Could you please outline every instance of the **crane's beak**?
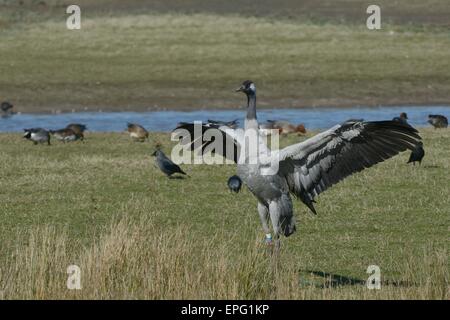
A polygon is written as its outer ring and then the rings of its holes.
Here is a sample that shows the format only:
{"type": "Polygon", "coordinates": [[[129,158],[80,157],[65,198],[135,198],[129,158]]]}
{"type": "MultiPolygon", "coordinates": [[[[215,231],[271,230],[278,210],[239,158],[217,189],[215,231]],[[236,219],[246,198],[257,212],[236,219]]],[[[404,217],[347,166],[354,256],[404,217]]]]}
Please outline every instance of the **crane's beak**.
{"type": "Polygon", "coordinates": [[[245,88],[242,86],[238,88],[234,91],[236,92],[240,92],[244,91],[245,88]]]}

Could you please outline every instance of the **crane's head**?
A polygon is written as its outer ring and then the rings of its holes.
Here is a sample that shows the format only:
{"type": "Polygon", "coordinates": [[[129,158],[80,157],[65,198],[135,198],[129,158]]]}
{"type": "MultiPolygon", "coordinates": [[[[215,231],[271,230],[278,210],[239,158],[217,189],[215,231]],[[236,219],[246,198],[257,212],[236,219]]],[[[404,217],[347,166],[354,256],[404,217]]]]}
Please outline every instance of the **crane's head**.
{"type": "Polygon", "coordinates": [[[251,80],[247,80],[242,83],[242,85],[237,89],[235,90],[238,92],[243,92],[248,95],[254,95],[256,92],[256,87],[254,83],[251,80]]]}

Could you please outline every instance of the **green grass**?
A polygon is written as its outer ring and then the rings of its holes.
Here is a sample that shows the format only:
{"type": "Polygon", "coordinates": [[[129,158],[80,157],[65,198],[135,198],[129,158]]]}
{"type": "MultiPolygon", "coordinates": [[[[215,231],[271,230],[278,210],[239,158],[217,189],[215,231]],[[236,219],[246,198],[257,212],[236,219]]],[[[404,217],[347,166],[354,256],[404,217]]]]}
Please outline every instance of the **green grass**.
{"type": "MultiPolygon", "coordinates": [[[[88,134],[86,142],[65,144],[54,142],[52,146],[34,146],[16,134],[0,134],[2,173],[0,177],[0,242],[0,289],[3,298],[297,298],[320,298],[366,299],[381,298],[448,299],[448,240],[450,203],[448,178],[450,150],[450,130],[422,129],[426,154],[422,167],[406,165],[407,153],[348,178],[321,195],[316,206],[319,215],[313,217],[301,202],[294,203],[299,230],[291,237],[283,239],[279,266],[274,266],[261,244],[263,236],[256,208],[256,199],[246,190],[236,195],[227,191],[226,179],[236,172],[234,166],[181,165],[191,177],[182,180],[168,179],[154,167],[151,155],[154,143],[160,142],[170,155],[169,134],[151,134],[150,143],[132,143],[125,134],[88,134]],[[83,274],[83,290],[75,293],[65,289],[65,268],[72,263],[80,264],[83,274]],[[366,268],[372,264],[380,266],[384,283],[380,291],[367,290],[360,282],[367,279],[366,268]]],[[[302,137],[293,136],[282,138],[281,146],[300,141],[302,137]]]]}
{"type": "Polygon", "coordinates": [[[88,12],[83,17],[81,31],[70,31],[65,28],[65,18],[62,14],[40,17],[33,15],[0,15],[4,28],[0,29],[0,74],[0,96],[2,100],[11,100],[21,112],[43,112],[80,110],[137,110],[176,108],[226,108],[239,106],[242,101],[230,92],[242,81],[249,78],[255,81],[261,93],[262,107],[338,106],[392,104],[448,104],[450,88],[450,40],[447,28],[404,24],[383,24],[383,30],[367,31],[364,21],[357,23],[315,22],[308,20],[284,19],[269,17],[249,17],[208,13],[194,14],[102,14],[88,12]]]}

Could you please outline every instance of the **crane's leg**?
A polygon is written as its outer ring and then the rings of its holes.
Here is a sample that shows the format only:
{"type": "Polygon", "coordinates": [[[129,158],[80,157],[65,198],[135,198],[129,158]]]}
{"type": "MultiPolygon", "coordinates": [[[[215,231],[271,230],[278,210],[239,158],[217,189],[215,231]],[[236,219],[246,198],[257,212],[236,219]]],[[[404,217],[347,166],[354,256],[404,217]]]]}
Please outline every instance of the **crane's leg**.
{"type": "Polygon", "coordinates": [[[269,211],[273,229],[274,231],[274,238],[275,252],[278,253],[280,249],[280,235],[281,231],[280,218],[280,210],[279,205],[276,201],[272,201],[269,205],[269,211]]]}
{"type": "Polygon", "coordinates": [[[269,212],[269,208],[261,203],[259,201],[258,204],[258,211],[265,235],[265,239],[266,247],[267,254],[272,255],[274,250],[273,241],[271,231],[269,225],[269,219],[270,217],[269,212]]]}
{"type": "Polygon", "coordinates": [[[266,244],[271,245],[272,245],[272,237],[268,223],[269,219],[269,211],[267,207],[259,202],[258,203],[258,211],[260,219],[262,224],[263,230],[265,234],[265,238],[266,244]]]}

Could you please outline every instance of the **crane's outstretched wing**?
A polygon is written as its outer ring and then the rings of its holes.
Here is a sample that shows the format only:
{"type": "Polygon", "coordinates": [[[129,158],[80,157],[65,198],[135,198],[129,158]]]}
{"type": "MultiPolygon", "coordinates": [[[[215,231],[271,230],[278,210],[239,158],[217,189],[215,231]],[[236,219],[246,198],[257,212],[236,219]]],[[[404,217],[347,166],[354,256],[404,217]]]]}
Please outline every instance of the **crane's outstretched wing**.
{"type": "Polygon", "coordinates": [[[354,173],[370,167],[408,149],[413,149],[421,139],[416,129],[408,125],[394,121],[364,122],[351,120],[338,125],[307,140],[297,144],[289,146],[279,151],[279,174],[285,177],[291,192],[297,196],[316,214],[313,206],[314,198],[334,184],[354,173]]]}
{"type": "Polygon", "coordinates": [[[202,155],[209,152],[218,154],[227,159],[237,163],[240,155],[240,146],[238,133],[233,129],[227,126],[220,125],[213,123],[187,123],[181,122],[173,132],[180,138],[180,143],[183,145],[188,145],[191,151],[201,148],[202,155]],[[182,130],[186,130],[190,133],[188,137],[184,136],[182,130]],[[196,133],[195,126],[201,127],[196,133]],[[211,129],[216,129],[214,130],[208,131],[211,129]],[[221,139],[218,142],[217,139],[221,139]]]}

